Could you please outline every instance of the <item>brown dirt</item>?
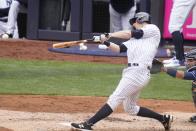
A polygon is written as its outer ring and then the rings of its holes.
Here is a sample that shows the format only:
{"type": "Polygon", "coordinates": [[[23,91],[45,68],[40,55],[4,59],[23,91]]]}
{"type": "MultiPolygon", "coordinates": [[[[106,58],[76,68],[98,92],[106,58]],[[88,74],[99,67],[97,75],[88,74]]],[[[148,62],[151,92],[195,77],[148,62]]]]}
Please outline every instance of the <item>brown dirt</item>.
{"type": "Polygon", "coordinates": [[[48,48],[52,46],[50,45],[55,42],[41,41],[23,40],[0,40],[0,57],[8,58],[21,59],[27,59],[46,60],[56,60],[67,61],[78,62],[85,61],[90,62],[109,63],[119,64],[126,63],[126,58],[122,57],[108,57],[96,56],[80,55],[66,54],[49,52],[48,49],[48,48]]]}
{"type": "MultiPolygon", "coordinates": [[[[69,113],[79,113],[77,112],[88,113],[95,112],[98,108],[102,106],[107,99],[106,97],[93,97],[87,96],[89,97],[79,96],[50,96],[30,95],[0,95],[0,109],[4,109],[18,111],[38,112],[69,113]]],[[[138,103],[143,106],[150,108],[159,112],[179,111],[182,112],[194,112],[194,107],[192,102],[178,101],[160,100],[144,99],[140,99],[138,103]]],[[[122,113],[123,111],[122,107],[121,106],[117,109],[116,113],[122,113]]]]}
{"type": "MultiPolygon", "coordinates": [[[[102,106],[107,99],[106,97],[90,97],[68,96],[51,96],[29,95],[0,95],[0,110],[7,110],[29,112],[39,112],[62,113],[91,113],[96,112],[99,107],[102,106]]],[[[19,40],[0,40],[0,57],[3,58],[25,59],[46,60],[74,61],[75,62],[83,61],[94,62],[98,62],[118,64],[126,64],[126,58],[118,57],[111,57],[91,56],[71,55],[67,54],[53,53],[46,50],[51,46],[51,42],[43,41],[19,40]]],[[[148,100],[140,99],[138,104],[149,108],[159,112],[173,112],[171,111],[194,113],[195,109],[192,102],[179,101],[157,100],[148,100]]],[[[123,111],[122,107],[117,109],[116,113],[122,113],[123,111]]],[[[8,131],[10,130],[5,128],[0,125],[0,130],[8,131]]]]}

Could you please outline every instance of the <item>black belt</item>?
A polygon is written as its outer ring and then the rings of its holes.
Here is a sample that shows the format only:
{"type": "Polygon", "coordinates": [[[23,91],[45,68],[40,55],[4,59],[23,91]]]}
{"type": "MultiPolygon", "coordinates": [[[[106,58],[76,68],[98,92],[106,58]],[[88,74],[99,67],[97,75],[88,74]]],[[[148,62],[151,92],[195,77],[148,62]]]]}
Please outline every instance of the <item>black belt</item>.
{"type": "Polygon", "coordinates": [[[128,67],[135,66],[139,66],[139,64],[137,63],[128,63],[128,67]]]}
{"type": "Polygon", "coordinates": [[[7,19],[0,19],[0,21],[5,22],[7,22],[7,19]]]}
{"type": "MultiPolygon", "coordinates": [[[[137,66],[139,66],[139,63],[128,63],[128,67],[137,66]]],[[[148,67],[146,68],[150,70],[152,68],[150,66],[146,66],[148,67]]]]}

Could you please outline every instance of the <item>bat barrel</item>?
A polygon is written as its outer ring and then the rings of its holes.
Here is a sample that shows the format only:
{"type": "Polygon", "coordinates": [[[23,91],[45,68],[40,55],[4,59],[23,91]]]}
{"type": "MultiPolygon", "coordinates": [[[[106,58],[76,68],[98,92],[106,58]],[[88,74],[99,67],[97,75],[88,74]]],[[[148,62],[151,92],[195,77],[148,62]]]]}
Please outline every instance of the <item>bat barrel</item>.
{"type": "Polygon", "coordinates": [[[54,49],[55,48],[61,48],[68,47],[76,45],[79,45],[81,43],[91,43],[96,42],[94,43],[99,43],[101,42],[97,40],[95,41],[93,40],[95,39],[87,39],[85,40],[74,41],[64,42],[56,43],[52,45],[54,49]]]}

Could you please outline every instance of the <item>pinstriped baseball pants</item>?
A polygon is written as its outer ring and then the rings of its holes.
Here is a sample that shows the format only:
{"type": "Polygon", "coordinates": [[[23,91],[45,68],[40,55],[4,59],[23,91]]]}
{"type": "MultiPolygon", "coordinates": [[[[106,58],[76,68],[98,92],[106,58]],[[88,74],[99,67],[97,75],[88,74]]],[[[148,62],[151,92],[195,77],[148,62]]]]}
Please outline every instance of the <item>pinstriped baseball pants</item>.
{"type": "Polygon", "coordinates": [[[148,67],[142,67],[142,68],[138,66],[136,67],[129,67],[124,69],[122,75],[122,77],[117,87],[114,92],[110,96],[107,102],[107,104],[111,107],[113,111],[117,108],[119,104],[123,103],[124,108],[125,112],[126,112],[131,115],[137,115],[138,112],[140,107],[137,105],[137,101],[139,97],[139,95],[141,91],[148,83],[150,79],[150,71],[146,68],[148,67]]]}

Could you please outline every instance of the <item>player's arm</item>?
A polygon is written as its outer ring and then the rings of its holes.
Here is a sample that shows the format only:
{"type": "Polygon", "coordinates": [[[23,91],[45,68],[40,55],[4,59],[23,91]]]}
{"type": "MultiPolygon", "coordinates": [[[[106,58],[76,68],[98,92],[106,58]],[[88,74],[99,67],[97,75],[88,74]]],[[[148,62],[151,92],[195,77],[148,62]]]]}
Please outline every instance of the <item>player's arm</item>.
{"type": "Polygon", "coordinates": [[[123,30],[125,31],[121,31],[110,33],[102,34],[101,37],[102,40],[106,40],[104,39],[109,40],[111,38],[115,38],[126,39],[130,39],[131,37],[131,31],[129,30],[123,30]]]}
{"type": "Polygon", "coordinates": [[[160,33],[159,29],[155,26],[148,26],[150,27],[142,28],[142,29],[144,33],[143,36],[143,38],[148,38],[153,37],[159,35],[160,35],[160,33]]]}
{"type": "Polygon", "coordinates": [[[141,29],[131,29],[133,30],[128,30],[120,31],[112,33],[108,33],[104,34],[101,35],[101,41],[104,41],[102,42],[109,40],[111,38],[116,38],[125,39],[129,39],[133,37],[134,38],[139,39],[143,37],[144,33],[145,32],[141,29]]]}
{"type": "Polygon", "coordinates": [[[194,80],[195,79],[194,75],[190,72],[183,71],[174,69],[169,69],[165,68],[164,71],[169,75],[176,78],[188,80],[194,80]]]}
{"type": "Polygon", "coordinates": [[[108,41],[106,41],[112,37],[115,38],[130,39],[132,37],[136,38],[134,39],[138,39],[142,38],[142,37],[144,33],[142,29],[133,29],[135,30],[127,31],[129,30],[125,31],[121,31],[112,33],[106,34],[101,35],[101,39],[106,46],[108,46],[108,48],[115,52],[119,52],[120,53],[125,52],[127,51],[127,47],[123,44],[121,44],[119,45],[108,41]]]}
{"type": "Polygon", "coordinates": [[[133,29],[130,31],[131,30],[124,31],[116,32],[109,34],[110,37],[119,38],[126,39],[130,39],[132,37],[138,39],[142,38],[143,34],[144,36],[144,31],[141,29],[133,29]]]}
{"type": "Polygon", "coordinates": [[[112,42],[106,41],[105,40],[103,44],[105,44],[108,48],[114,52],[123,53],[121,52],[126,52],[127,51],[127,47],[123,44],[121,44],[119,45],[112,42]]]}

